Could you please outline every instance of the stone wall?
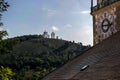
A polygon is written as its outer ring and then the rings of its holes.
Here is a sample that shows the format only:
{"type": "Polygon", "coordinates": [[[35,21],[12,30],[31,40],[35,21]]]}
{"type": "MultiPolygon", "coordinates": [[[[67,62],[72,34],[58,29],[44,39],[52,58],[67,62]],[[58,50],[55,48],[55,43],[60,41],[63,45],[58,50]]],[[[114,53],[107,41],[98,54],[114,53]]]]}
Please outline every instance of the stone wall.
{"type": "MultiPolygon", "coordinates": [[[[93,36],[94,40],[93,38],[94,42],[93,40],[94,45],[98,44],[100,42],[109,37],[115,33],[119,31],[120,31],[120,1],[119,1],[115,3],[106,7],[102,8],[99,10],[92,13],[93,19],[93,34],[94,32],[93,36]],[[111,21],[113,25],[110,27],[109,31],[105,33],[101,30],[101,26],[100,26],[102,22],[104,19],[103,17],[104,13],[108,13],[108,14],[113,16],[113,18],[114,16],[113,21],[111,21]]],[[[108,17],[109,19],[109,16],[108,17]]]]}
{"type": "Polygon", "coordinates": [[[119,32],[120,30],[120,7],[119,5],[116,9],[115,15],[116,14],[117,15],[116,17],[116,21],[115,19],[116,23],[116,28],[119,32]]]}

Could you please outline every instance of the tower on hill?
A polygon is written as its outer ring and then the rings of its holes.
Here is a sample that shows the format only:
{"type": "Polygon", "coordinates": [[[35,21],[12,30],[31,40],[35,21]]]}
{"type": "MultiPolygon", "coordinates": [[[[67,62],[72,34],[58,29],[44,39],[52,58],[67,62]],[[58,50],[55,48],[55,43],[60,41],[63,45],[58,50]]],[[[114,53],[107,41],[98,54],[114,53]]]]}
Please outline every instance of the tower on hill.
{"type": "Polygon", "coordinates": [[[49,35],[47,31],[44,31],[43,34],[44,39],[45,38],[49,38],[49,35]]]}
{"type": "Polygon", "coordinates": [[[120,0],[97,0],[97,2],[96,6],[93,6],[93,2],[95,1],[91,0],[91,14],[93,17],[93,34],[94,40],[93,38],[94,42],[94,45],[100,42],[109,37],[115,33],[119,31],[120,31],[120,0]]]}
{"type": "Polygon", "coordinates": [[[55,39],[55,33],[53,31],[51,34],[51,38],[55,39]]]}

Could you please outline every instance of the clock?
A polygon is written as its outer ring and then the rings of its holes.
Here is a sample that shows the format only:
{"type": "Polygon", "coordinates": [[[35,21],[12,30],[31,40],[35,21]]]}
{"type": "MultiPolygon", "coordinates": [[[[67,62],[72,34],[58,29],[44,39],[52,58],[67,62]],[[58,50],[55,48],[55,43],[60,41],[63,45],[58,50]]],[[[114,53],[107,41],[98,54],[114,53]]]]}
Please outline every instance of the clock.
{"type": "Polygon", "coordinates": [[[102,33],[106,34],[110,34],[110,31],[114,24],[114,16],[108,12],[104,12],[106,13],[101,14],[98,16],[97,16],[96,20],[97,18],[96,25],[98,27],[96,27],[98,34],[104,34],[102,33]]]}
{"type": "Polygon", "coordinates": [[[106,12],[106,13],[103,14],[102,17],[100,25],[101,23],[101,30],[105,33],[107,33],[110,29],[113,24],[113,20],[114,18],[112,14],[106,12]]]}
{"type": "Polygon", "coordinates": [[[112,22],[110,22],[110,20],[106,18],[102,21],[101,28],[104,33],[108,32],[108,31],[110,28],[112,24],[112,22]]]}
{"type": "Polygon", "coordinates": [[[102,13],[95,16],[95,20],[97,20],[95,21],[95,32],[94,33],[95,33],[95,36],[94,37],[95,37],[95,43],[102,41],[104,39],[108,38],[110,36],[115,32],[115,27],[114,26],[115,25],[115,19],[114,18],[116,18],[114,17],[114,14],[111,13],[111,12],[108,12],[106,11],[107,12],[102,13]],[[96,36],[96,37],[95,37],[96,36]]]}

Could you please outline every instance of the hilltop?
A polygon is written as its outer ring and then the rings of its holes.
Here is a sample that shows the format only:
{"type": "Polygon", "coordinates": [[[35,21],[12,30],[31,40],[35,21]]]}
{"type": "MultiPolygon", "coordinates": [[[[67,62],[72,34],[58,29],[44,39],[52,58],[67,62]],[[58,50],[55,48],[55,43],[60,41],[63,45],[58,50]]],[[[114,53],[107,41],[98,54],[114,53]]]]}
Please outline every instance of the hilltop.
{"type": "Polygon", "coordinates": [[[14,79],[39,79],[45,75],[66,63],[68,61],[79,55],[83,52],[87,50],[91,46],[85,46],[81,44],[83,43],[76,43],[68,41],[57,39],[43,38],[43,36],[39,35],[24,35],[26,36],[22,36],[6,39],[1,42],[3,43],[1,43],[4,48],[1,47],[0,50],[1,55],[0,56],[0,64],[6,67],[10,67],[14,72],[15,74],[14,79]]]}

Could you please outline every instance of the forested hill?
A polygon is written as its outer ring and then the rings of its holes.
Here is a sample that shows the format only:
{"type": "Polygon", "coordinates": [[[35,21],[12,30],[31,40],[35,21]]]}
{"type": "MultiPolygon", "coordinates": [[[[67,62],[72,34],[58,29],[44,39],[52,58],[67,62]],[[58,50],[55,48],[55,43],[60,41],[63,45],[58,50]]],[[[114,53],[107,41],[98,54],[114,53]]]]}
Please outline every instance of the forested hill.
{"type": "Polygon", "coordinates": [[[83,43],[76,43],[68,41],[56,39],[44,38],[40,35],[26,35],[24,36],[16,37],[3,40],[0,44],[1,44],[0,49],[0,65],[7,67],[10,67],[13,71],[15,73],[14,78],[16,80],[16,79],[18,80],[31,79],[35,80],[39,79],[53,70],[60,67],[62,65],[69,60],[79,55],[83,52],[89,48],[91,47],[89,46],[85,46],[81,44],[83,43]]]}

